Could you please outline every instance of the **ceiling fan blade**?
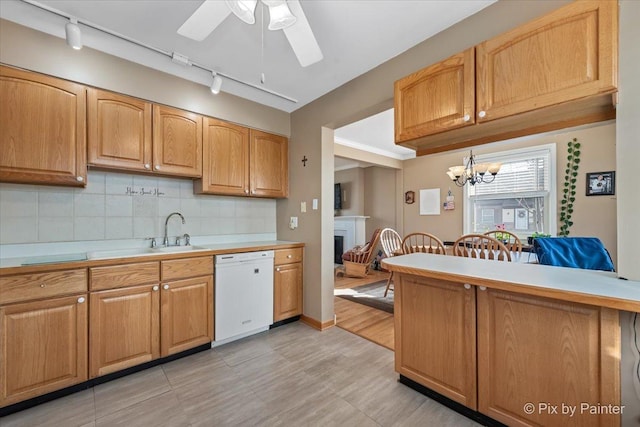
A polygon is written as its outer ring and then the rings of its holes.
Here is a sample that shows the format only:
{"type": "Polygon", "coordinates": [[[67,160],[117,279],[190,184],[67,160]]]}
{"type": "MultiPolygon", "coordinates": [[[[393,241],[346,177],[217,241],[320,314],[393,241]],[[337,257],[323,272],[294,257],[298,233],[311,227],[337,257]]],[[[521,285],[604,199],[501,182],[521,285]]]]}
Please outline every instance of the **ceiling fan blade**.
{"type": "Polygon", "coordinates": [[[296,55],[301,66],[306,67],[323,59],[323,55],[300,4],[299,0],[288,0],[287,3],[293,14],[297,19],[293,25],[284,29],[283,30],[293,50],[296,55]]]}
{"type": "Polygon", "coordinates": [[[225,19],[231,12],[224,1],[206,0],[184,23],[176,32],[185,37],[198,41],[202,41],[225,19]]]}

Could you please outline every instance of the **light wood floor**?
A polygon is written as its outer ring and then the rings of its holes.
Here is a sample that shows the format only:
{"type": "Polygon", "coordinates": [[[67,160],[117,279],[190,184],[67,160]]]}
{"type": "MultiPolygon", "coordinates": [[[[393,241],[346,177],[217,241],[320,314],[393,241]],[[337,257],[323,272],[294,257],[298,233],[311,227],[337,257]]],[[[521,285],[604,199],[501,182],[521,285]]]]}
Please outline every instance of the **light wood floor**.
{"type": "Polygon", "coordinates": [[[398,376],[394,371],[394,354],[389,350],[339,328],[333,328],[320,332],[300,322],[296,322],[131,375],[1,418],[0,427],[116,427],[149,427],[304,426],[389,427],[426,426],[477,427],[477,424],[398,382],[398,376]]]}
{"type": "MultiPolygon", "coordinates": [[[[394,321],[393,314],[334,296],[334,308],[337,318],[337,326],[348,331],[381,345],[391,350],[394,350],[394,321]]],[[[336,277],[334,287],[338,289],[351,288],[377,282],[388,278],[388,273],[373,270],[366,278],[362,279],[343,277],[336,277]]]]}

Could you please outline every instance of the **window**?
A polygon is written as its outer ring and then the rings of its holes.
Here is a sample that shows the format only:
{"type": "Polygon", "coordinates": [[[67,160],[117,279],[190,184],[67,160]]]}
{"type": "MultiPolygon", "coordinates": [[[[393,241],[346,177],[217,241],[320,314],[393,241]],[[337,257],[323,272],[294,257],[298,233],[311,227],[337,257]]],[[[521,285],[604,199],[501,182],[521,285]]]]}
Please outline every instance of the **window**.
{"type": "Polygon", "coordinates": [[[546,145],[476,156],[476,162],[501,162],[502,166],[494,181],[490,183],[479,183],[474,186],[467,184],[464,188],[464,233],[481,233],[496,229],[496,226],[504,224],[505,228],[523,239],[535,232],[556,234],[556,214],[555,143],[546,145]]]}

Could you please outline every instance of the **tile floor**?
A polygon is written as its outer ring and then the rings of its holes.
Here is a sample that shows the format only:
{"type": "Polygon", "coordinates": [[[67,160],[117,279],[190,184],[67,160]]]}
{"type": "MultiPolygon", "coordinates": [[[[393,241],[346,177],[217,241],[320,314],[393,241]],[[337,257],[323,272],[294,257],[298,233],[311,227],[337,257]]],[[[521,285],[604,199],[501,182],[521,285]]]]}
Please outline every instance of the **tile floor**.
{"type": "Polygon", "coordinates": [[[154,426],[457,426],[477,426],[477,424],[399,383],[393,368],[394,352],[336,327],[319,332],[298,321],[257,335],[140,372],[0,419],[1,427],[25,426],[154,426]]]}

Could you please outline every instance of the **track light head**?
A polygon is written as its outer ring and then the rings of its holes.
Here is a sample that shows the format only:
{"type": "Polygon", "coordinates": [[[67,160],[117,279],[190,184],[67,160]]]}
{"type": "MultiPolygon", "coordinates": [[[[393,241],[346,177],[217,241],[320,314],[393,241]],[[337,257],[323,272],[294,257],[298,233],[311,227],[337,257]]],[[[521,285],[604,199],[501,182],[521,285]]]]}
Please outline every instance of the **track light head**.
{"type": "Polygon", "coordinates": [[[214,71],[212,72],[213,78],[212,84],[210,88],[210,89],[212,93],[216,95],[220,92],[222,84],[222,78],[214,71]]]}
{"type": "Polygon", "coordinates": [[[67,44],[75,50],[79,50],[83,48],[82,42],[81,31],[76,19],[71,18],[65,26],[65,31],[67,44]]]}

